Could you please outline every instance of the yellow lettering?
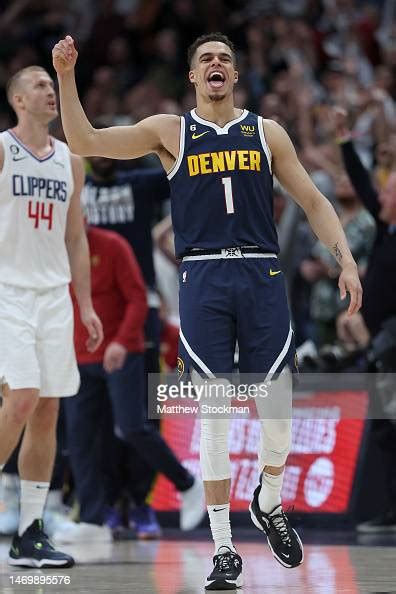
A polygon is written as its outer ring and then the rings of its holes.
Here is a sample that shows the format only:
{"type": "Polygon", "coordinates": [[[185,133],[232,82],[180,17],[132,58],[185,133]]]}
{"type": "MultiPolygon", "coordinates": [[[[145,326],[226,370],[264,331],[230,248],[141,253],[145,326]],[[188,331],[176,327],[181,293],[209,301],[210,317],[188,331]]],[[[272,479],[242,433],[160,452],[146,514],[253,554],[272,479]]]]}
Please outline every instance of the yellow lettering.
{"type": "Polygon", "coordinates": [[[260,165],[260,158],[261,156],[259,151],[249,151],[250,157],[250,169],[259,171],[261,170],[260,165]]]}
{"type": "Polygon", "coordinates": [[[242,170],[249,170],[248,157],[250,151],[244,150],[238,150],[237,153],[238,153],[239,169],[242,170]]]}
{"type": "Polygon", "coordinates": [[[198,155],[191,155],[187,156],[188,171],[190,176],[195,176],[199,174],[207,174],[228,171],[233,171],[236,167],[240,170],[244,170],[261,171],[261,155],[259,151],[253,150],[232,150],[230,151],[222,151],[210,153],[202,153],[198,155]]]}
{"type": "Polygon", "coordinates": [[[222,152],[212,153],[211,154],[212,160],[213,172],[219,172],[225,171],[224,156],[224,152],[220,151],[222,152]]]}
{"type": "Polygon", "coordinates": [[[210,154],[208,153],[202,153],[204,154],[199,154],[199,159],[201,171],[202,174],[212,173],[212,169],[210,167],[210,154]]]}
{"type": "Polygon", "coordinates": [[[225,158],[227,170],[235,170],[236,151],[234,150],[232,151],[224,151],[225,158]]]}
{"type": "Polygon", "coordinates": [[[248,130],[248,126],[244,125],[241,125],[241,127],[242,131],[246,131],[248,130]]]}
{"type": "Polygon", "coordinates": [[[194,176],[198,174],[199,174],[199,163],[198,156],[196,155],[189,155],[187,158],[187,162],[190,176],[194,176]]]}

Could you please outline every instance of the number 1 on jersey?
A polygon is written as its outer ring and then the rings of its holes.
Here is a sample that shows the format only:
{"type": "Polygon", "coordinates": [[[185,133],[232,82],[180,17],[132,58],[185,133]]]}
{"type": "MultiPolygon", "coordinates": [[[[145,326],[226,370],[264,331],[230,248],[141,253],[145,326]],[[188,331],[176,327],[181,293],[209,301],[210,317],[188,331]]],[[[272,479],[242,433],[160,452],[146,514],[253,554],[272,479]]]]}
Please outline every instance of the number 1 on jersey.
{"type": "Polygon", "coordinates": [[[226,177],[221,179],[224,186],[226,209],[227,214],[234,214],[234,206],[232,188],[232,182],[231,177],[226,177]]]}

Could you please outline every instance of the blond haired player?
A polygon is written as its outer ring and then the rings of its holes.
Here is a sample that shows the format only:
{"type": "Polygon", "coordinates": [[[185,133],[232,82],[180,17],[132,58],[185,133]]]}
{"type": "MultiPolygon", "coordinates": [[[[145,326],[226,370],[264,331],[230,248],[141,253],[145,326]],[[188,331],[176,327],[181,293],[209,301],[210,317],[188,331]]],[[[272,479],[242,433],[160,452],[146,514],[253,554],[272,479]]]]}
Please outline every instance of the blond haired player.
{"type": "Polygon", "coordinates": [[[72,277],[79,304],[81,317],[89,333],[88,350],[96,350],[103,338],[101,322],[93,310],[90,292],[89,252],[80,207],[80,192],[85,178],[81,158],[70,153],[67,146],[49,135],[48,124],[58,116],[56,97],[53,82],[48,73],[40,66],[30,66],[14,74],[7,86],[8,99],[17,116],[17,126],[0,134],[0,383],[3,397],[0,412],[0,472],[16,446],[24,430],[18,461],[21,484],[21,508],[19,529],[12,542],[9,557],[9,564],[36,567],[71,567],[74,563],[72,557],[54,549],[43,530],[42,515],[53,467],[56,448],[56,431],[59,397],[73,396],[80,386],[73,345],[73,313],[68,286],[72,277]]]}

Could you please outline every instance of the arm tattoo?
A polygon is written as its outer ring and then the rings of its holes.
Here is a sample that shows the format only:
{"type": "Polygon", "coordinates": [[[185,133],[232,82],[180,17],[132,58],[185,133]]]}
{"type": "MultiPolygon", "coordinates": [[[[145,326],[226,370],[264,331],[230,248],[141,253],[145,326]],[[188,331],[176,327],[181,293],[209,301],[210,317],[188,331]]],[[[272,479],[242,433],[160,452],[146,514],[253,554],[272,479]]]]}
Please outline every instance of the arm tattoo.
{"type": "Polygon", "coordinates": [[[342,260],[342,254],[340,249],[338,245],[338,243],[336,243],[333,247],[333,249],[334,255],[338,263],[340,264],[342,260]]]}

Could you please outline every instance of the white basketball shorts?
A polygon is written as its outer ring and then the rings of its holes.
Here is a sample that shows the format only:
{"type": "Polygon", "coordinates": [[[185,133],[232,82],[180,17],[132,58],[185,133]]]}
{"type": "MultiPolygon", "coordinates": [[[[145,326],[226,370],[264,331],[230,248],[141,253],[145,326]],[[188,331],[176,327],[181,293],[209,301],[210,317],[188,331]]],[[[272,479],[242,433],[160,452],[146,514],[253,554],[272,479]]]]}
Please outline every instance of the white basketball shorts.
{"type": "Polygon", "coordinates": [[[42,397],[62,397],[71,396],[77,393],[80,381],[75,355],[73,334],[74,330],[73,310],[68,285],[44,291],[31,290],[0,283],[0,384],[7,384],[11,389],[38,388],[42,397]]]}

